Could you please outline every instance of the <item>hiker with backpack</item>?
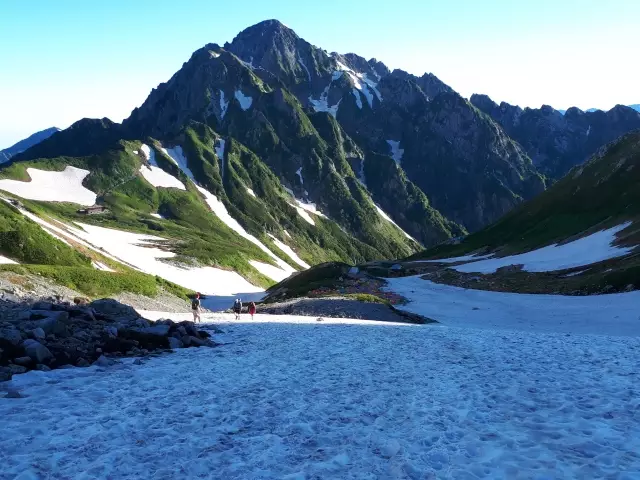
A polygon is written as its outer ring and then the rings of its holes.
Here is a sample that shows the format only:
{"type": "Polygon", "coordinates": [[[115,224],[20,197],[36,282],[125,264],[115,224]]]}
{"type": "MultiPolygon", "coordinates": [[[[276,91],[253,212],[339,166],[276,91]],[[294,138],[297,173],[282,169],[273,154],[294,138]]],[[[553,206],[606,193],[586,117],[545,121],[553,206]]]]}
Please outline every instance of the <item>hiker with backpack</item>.
{"type": "Polygon", "coordinates": [[[241,299],[237,298],[234,303],[233,310],[235,314],[235,319],[238,320],[240,319],[240,315],[242,310],[242,304],[241,299]]]}
{"type": "Polygon", "coordinates": [[[200,314],[201,308],[200,293],[196,293],[196,295],[192,300],[192,312],[194,319],[194,323],[201,323],[201,318],[200,314]]]}
{"type": "Polygon", "coordinates": [[[254,315],[256,312],[256,306],[254,302],[253,301],[249,303],[248,312],[250,314],[252,321],[254,316],[254,315]]]}

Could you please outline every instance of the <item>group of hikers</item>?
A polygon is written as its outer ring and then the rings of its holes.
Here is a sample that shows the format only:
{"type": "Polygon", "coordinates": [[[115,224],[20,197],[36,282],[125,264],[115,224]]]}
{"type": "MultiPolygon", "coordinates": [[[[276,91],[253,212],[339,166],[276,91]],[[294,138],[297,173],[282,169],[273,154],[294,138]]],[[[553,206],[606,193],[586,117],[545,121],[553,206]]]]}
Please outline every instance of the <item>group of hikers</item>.
{"type": "MultiPolygon", "coordinates": [[[[192,300],[192,305],[191,303],[193,317],[195,323],[201,322],[201,299],[200,301],[201,294],[197,292],[195,296],[192,300]]],[[[233,307],[233,311],[235,315],[235,319],[239,320],[243,308],[243,304],[240,298],[236,298],[233,307]]],[[[248,306],[247,311],[250,314],[252,321],[256,312],[256,307],[255,302],[251,301],[248,306]]]]}

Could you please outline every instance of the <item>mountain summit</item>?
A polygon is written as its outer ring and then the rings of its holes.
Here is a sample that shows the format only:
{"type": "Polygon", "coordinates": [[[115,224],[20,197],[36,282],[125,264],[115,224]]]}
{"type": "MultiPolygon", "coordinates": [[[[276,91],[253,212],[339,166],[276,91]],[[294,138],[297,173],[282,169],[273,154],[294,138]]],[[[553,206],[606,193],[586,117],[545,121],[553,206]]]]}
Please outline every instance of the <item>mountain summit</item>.
{"type": "MultiPolygon", "coordinates": [[[[303,267],[327,261],[354,263],[406,256],[421,249],[482,228],[547,188],[536,150],[480,96],[469,102],[430,72],[419,77],[400,70],[390,71],[383,63],[354,54],[328,53],[304,40],[277,20],[267,20],[244,30],[223,46],[211,42],[196,51],[172,77],[155,88],[121,125],[107,120],[82,120],[16,156],[11,167],[0,171],[0,188],[33,203],[33,209],[67,221],[144,233],[160,238],[176,262],[197,267],[207,285],[231,271],[241,276],[246,291],[267,286],[303,267]],[[56,203],[73,201],[106,213],[89,217],[56,203]],[[50,187],[36,191],[12,181],[26,179],[35,171],[34,178],[50,187]],[[58,177],[74,187],[57,193],[58,177]]],[[[168,279],[188,288],[197,288],[180,272],[158,263],[141,263],[142,255],[125,258],[125,264],[168,279]]],[[[609,131],[623,130],[625,111],[600,119],[609,131]]],[[[578,163],[583,150],[567,151],[568,161],[578,163]]],[[[553,111],[545,108],[540,114],[556,121],[553,111]]],[[[594,126],[593,145],[606,138],[596,135],[594,126]]],[[[523,115],[507,111],[504,118],[523,115]]],[[[565,122],[575,114],[567,111],[565,122]]]]}

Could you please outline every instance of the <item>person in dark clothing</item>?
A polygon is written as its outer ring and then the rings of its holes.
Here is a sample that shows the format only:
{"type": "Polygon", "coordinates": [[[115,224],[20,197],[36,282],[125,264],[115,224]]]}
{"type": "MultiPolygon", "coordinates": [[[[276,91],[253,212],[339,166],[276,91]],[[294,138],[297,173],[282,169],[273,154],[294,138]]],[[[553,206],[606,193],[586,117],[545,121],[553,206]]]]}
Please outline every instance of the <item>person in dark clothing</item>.
{"type": "Polygon", "coordinates": [[[237,298],[234,303],[233,310],[235,314],[235,319],[238,320],[240,319],[240,315],[242,310],[242,304],[241,299],[237,298]]]}
{"type": "Polygon", "coordinates": [[[192,313],[194,318],[194,322],[196,323],[201,322],[201,318],[200,314],[201,308],[200,293],[196,293],[196,295],[192,300],[192,313]]]}

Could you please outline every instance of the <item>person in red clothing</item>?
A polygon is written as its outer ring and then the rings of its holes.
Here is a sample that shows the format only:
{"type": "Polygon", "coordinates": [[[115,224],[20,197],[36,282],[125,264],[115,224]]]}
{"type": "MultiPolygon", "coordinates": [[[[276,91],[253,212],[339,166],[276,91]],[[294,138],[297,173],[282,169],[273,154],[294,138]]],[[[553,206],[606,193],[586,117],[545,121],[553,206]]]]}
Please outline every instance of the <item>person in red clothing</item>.
{"type": "Polygon", "coordinates": [[[251,316],[252,321],[253,319],[253,317],[256,312],[256,306],[254,302],[250,302],[248,309],[248,312],[251,316]]]}

